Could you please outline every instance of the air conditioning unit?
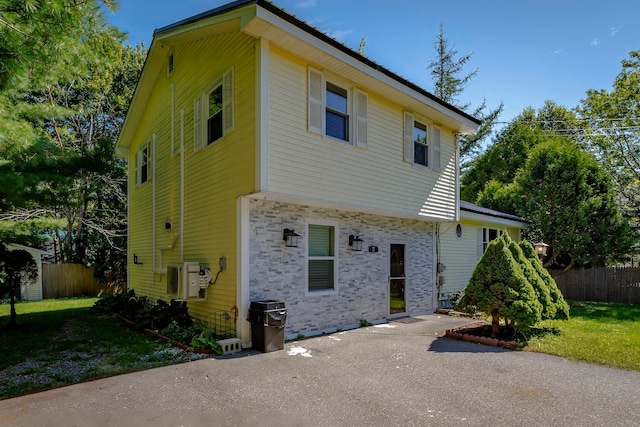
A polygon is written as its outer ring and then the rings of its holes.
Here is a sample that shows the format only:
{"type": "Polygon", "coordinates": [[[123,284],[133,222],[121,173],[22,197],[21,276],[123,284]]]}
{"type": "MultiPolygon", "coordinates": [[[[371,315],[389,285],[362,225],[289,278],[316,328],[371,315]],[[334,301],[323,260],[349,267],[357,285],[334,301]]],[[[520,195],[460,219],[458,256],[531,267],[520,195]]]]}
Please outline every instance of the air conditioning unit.
{"type": "Polygon", "coordinates": [[[206,300],[206,287],[201,287],[201,268],[199,263],[190,262],[186,262],[182,264],[169,264],[167,267],[167,294],[179,300],[201,301],[206,300]]]}

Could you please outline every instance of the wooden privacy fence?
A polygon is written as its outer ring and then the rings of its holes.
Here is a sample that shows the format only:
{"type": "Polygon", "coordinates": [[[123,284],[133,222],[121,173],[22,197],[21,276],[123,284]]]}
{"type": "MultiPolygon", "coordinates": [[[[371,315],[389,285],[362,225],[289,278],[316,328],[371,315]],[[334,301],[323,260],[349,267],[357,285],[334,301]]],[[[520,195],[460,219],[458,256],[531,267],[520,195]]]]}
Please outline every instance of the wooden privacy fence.
{"type": "Polygon", "coordinates": [[[632,304],[640,304],[640,268],[617,267],[596,267],[592,268],[574,268],[554,278],[565,299],[581,301],[614,302],[632,304]]]}
{"type": "Polygon", "coordinates": [[[80,264],[42,264],[42,281],[43,299],[72,297],[83,296],[97,296],[102,288],[95,277],[95,271],[94,267],[88,268],[80,264]]]}

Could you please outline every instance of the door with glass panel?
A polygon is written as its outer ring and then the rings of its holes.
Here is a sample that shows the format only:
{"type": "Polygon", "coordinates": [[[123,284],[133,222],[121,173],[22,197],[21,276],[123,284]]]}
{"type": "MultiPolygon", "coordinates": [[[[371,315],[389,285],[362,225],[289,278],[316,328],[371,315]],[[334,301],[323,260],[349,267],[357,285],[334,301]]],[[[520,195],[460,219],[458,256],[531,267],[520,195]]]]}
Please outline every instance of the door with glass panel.
{"type": "Polygon", "coordinates": [[[390,244],[389,259],[389,311],[390,315],[401,314],[406,312],[406,244],[390,244]]]}

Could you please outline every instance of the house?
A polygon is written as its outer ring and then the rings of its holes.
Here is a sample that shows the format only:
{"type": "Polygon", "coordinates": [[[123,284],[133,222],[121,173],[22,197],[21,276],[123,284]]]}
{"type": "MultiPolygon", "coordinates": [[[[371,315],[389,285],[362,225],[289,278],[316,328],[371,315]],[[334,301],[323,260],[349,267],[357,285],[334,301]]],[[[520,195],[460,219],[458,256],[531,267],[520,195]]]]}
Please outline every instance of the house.
{"type": "Polygon", "coordinates": [[[206,321],[221,312],[237,313],[237,335],[246,346],[250,343],[250,324],[245,320],[252,301],[268,300],[284,301],[287,311],[286,336],[311,335],[358,326],[361,319],[374,322],[400,316],[430,313],[437,308],[435,231],[438,224],[459,220],[457,136],[475,132],[481,122],[347,47],[265,0],[239,0],[156,30],[116,148],[119,155],[129,160],[128,243],[128,284],[137,294],[162,299],[187,299],[191,314],[206,321]]]}
{"type": "Polygon", "coordinates": [[[438,263],[445,266],[439,274],[438,281],[439,293],[438,297],[440,307],[449,307],[449,297],[452,293],[465,290],[477,262],[482,256],[489,242],[507,232],[514,241],[520,241],[522,230],[526,229],[528,225],[526,220],[518,216],[512,215],[478,206],[468,202],[460,201],[460,220],[452,223],[437,224],[439,238],[438,263]]]}
{"type": "Polygon", "coordinates": [[[21,287],[19,295],[22,300],[29,301],[43,300],[43,292],[42,285],[43,287],[42,272],[42,256],[48,254],[48,252],[34,248],[18,244],[8,244],[7,247],[10,250],[23,250],[32,255],[37,267],[37,276],[35,280],[30,283],[21,283],[21,287]]]}

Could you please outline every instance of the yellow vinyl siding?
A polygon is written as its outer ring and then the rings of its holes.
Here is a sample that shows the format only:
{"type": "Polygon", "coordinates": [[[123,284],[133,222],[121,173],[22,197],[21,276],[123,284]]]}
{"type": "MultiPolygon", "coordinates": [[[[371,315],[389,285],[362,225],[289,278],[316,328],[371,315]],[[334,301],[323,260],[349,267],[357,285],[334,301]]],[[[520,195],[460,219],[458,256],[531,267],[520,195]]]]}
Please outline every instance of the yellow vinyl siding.
{"type": "Polygon", "coordinates": [[[131,261],[135,252],[143,265],[129,265],[129,282],[138,294],[168,300],[166,293],[166,274],[152,273],[152,226],[156,233],[156,269],[159,269],[160,249],[169,247],[174,239],[174,232],[179,235],[173,249],[163,250],[162,270],[166,271],[167,264],[179,262],[181,236],[184,240],[184,262],[197,262],[210,268],[215,278],[219,268],[219,258],[223,256],[227,258],[227,269],[219,275],[217,283],[208,287],[208,302],[189,302],[190,313],[201,319],[215,310],[228,310],[236,304],[236,237],[237,229],[236,196],[255,190],[255,39],[240,33],[231,33],[174,46],[174,72],[168,77],[165,69],[158,75],[154,89],[138,127],[130,151],[129,177],[130,199],[129,234],[131,261]],[[213,82],[231,68],[234,73],[234,107],[235,129],[208,147],[204,141],[202,150],[194,153],[194,133],[193,116],[194,100],[213,82]],[[154,160],[156,197],[156,223],[152,225],[152,181],[136,188],[134,153],[153,133],[157,134],[154,160]],[[175,143],[179,146],[181,138],[181,110],[184,110],[184,153],[171,156],[171,83],[175,84],[175,143]],[[181,156],[184,156],[185,180],[184,230],[180,230],[181,218],[181,156]],[[164,226],[166,219],[171,220],[172,230],[166,233],[164,226]]]}
{"type": "MultiPolygon", "coordinates": [[[[442,128],[441,143],[442,173],[403,162],[403,108],[377,95],[374,88],[354,86],[368,93],[368,147],[364,149],[312,133],[307,131],[307,63],[273,46],[270,51],[269,85],[270,107],[269,148],[269,191],[332,202],[358,205],[366,208],[381,209],[405,215],[423,215],[427,217],[453,219],[455,212],[455,151],[452,133],[442,128]]],[[[355,119],[352,111],[350,119],[352,123],[355,119]]],[[[330,70],[339,76],[339,70],[330,70]]]]}

